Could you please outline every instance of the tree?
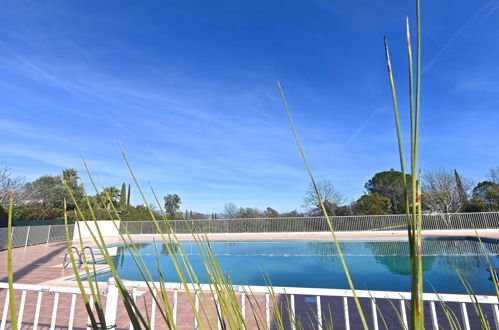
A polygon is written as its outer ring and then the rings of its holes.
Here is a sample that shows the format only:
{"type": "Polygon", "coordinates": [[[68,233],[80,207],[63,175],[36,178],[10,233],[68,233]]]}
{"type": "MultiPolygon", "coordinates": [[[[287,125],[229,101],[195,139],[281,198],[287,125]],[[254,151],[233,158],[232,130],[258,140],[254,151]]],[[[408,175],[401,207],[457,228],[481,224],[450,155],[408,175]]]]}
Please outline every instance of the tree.
{"type": "Polygon", "coordinates": [[[243,218],[261,218],[262,216],[262,214],[260,210],[256,208],[246,207],[248,208],[240,208],[238,213],[238,217],[243,218]]]}
{"type": "Polygon", "coordinates": [[[291,211],[283,213],[279,216],[283,217],[304,217],[304,214],[299,212],[296,209],[291,211]]]}
{"type": "Polygon", "coordinates": [[[363,215],[385,215],[390,214],[391,208],[391,202],[389,198],[382,195],[376,192],[372,193],[361,196],[357,201],[355,205],[356,214],[363,215]]]}
{"type": "Polygon", "coordinates": [[[10,197],[10,193],[13,192],[14,194],[14,198],[13,205],[20,205],[30,201],[36,191],[31,187],[26,184],[25,178],[20,176],[14,177],[12,176],[9,168],[5,167],[0,170],[0,206],[2,206],[6,209],[8,208],[10,197]]]}
{"type": "Polygon", "coordinates": [[[489,180],[490,181],[495,184],[498,184],[499,186],[499,166],[498,166],[494,168],[490,168],[488,172],[488,176],[489,180]]]}
{"type": "Polygon", "coordinates": [[[71,186],[71,187],[76,186],[79,178],[78,174],[76,170],[71,168],[69,168],[62,171],[62,179],[67,182],[67,184],[71,186]]]}
{"type": "Polygon", "coordinates": [[[207,216],[201,213],[195,212],[190,211],[190,215],[189,216],[191,220],[206,219],[207,217],[207,216]]]}
{"type": "Polygon", "coordinates": [[[270,218],[274,218],[279,217],[279,215],[278,211],[268,206],[264,212],[264,216],[270,218]]]}
{"type": "Polygon", "coordinates": [[[131,186],[129,183],[128,187],[127,200],[127,206],[130,206],[130,200],[131,190],[131,186]]]}
{"type": "Polygon", "coordinates": [[[462,202],[464,206],[465,205],[468,203],[468,197],[462,182],[461,178],[456,169],[454,169],[455,180],[456,182],[456,187],[460,200],[461,204],[462,202]]]}
{"type": "Polygon", "coordinates": [[[1,204],[0,207],[0,227],[5,227],[8,225],[8,214],[5,210],[1,204]]]}
{"type": "Polygon", "coordinates": [[[496,184],[490,181],[484,181],[477,184],[474,188],[472,192],[472,200],[471,204],[476,208],[471,211],[499,211],[499,184],[496,184]]]}
{"type": "MultiPolygon", "coordinates": [[[[318,189],[324,205],[328,214],[329,215],[333,215],[335,210],[339,205],[343,203],[344,199],[342,195],[336,190],[332,182],[328,180],[322,180],[317,183],[317,189],[318,189]]],[[[316,215],[314,216],[322,215],[323,213],[318,196],[312,184],[311,184],[305,194],[303,206],[307,211],[311,215],[316,215]]]]}
{"type": "MultiPolygon", "coordinates": [[[[389,198],[391,203],[390,209],[392,214],[399,214],[405,212],[405,198],[402,172],[391,169],[390,171],[385,171],[377,173],[365,184],[366,191],[370,194],[378,193],[382,196],[389,198]]],[[[411,190],[410,186],[411,180],[411,176],[406,173],[406,179],[408,186],[408,194],[411,190]]]]}
{"type": "Polygon", "coordinates": [[[84,196],[84,190],[82,185],[78,181],[78,177],[76,171],[72,169],[67,169],[63,171],[61,176],[57,176],[45,175],[40,177],[34,181],[26,184],[26,189],[33,191],[33,193],[30,199],[30,203],[38,204],[47,209],[51,209],[55,208],[60,209],[64,209],[64,199],[66,199],[68,211],[75,208],[75,204],[71,196],[68,191],[68,187],[70,189],[73,196],[78,204],[82,203],[84,196]],[[63,180],[67,180],[67,188],[63,180]]]}
{"type": "Polygon", "coordinates": [[[120,192],[116,186],[111,186],[107,188],[105,188],[105,190],[101,194],[103,200],[106,205],[106,208],[111,209],[111,206],[117,207],[118,205],[118,199],[120,196],[120,192]]]}
{"type": "Polygon", "coordinates": [[[230,202],[228,203],[226,203],[224,207],[224,211],[225,217],[230,219],[232,218],[236,218],[238,214],[238,208],[234,203],[230,202]]]}
{"type": "Polygon", "coordinates": [[[168,195],[164,197],[165,205],[165,211],[168,216],[172,219],[176,217],[180,209],[181,201],[180,197],[176,194],[168,194],[168,195]]]}
{"type": "Polygon", "coordinates": [[[350,216],[354,214],[354,209],[353,211],[352,205],[344,205],[340,206],[336,209],[335,214],[337,216],[350,216]]]}
{"type": "Polygon", "coordinates": [[[121,210],[125,210],[127,205],[126,204],[127,198],[126,193],[127,195],[126,189],[126,185],[124,181],[122,184],[120,195],[120,206],[121,210]]]}
{"type": "Polygon", "coordinates": [[[446,213],[454,213],[458,212],[462,209],[466,202],[462,196],[463,193],[467,196],[472,186],[471,180],[464,178],[460,178],[460,188],[453,172],[443,169],[438,169],[436,170],[428,171],[424,173],[422,183],[423,207],[433,213],[445,214],[446,213]]]}

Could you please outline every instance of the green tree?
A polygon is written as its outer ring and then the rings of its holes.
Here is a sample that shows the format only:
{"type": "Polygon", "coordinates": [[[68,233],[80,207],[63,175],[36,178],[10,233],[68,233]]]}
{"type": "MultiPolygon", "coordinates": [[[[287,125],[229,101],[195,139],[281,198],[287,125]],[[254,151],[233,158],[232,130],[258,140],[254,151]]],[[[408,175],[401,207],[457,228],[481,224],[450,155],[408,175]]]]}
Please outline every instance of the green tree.
{"type": "Polygon", "coordinates": [[[264,210],[264,215],[265,217],[274,218],[279,217],[279,215],[278,211],[270,207],[267,207],[265,211],[264,210]]]}
{"type": "Polygon", "coordinates": [[[106,190],[101,193],[102,200],[105,202],[106,208],[111,209],[111,206],[114,206],[116,209],[118,206],[118,201],[120,196],[120,192],[116,186],[111,186],[106,188],[104,189],[106,190]]]}
{"type": "Polygon", "coordinates": [[[483,207],[482,211],[499,211],[499,184],[496,184],[490,181],[482,181],[475,186],[472,192],[472,204],[478,207],[483,207]]]}
{"type": "Polygon", "coordinates": [[[385,215],[390,214],[391,208],[391,202],[389,198],[382,195],[376,192],[372,194],[366,195],[361,196],[357,201],[355,205],[356,214],[363,215],[385,215]]]}
{"type": "Polygon", "coordinates": [[[168,194],[168,195],[164,197],[165,205],[164,203],[166,215],[172,219],[176,217],[179,212],[180,209],[181,201],[180,197],[176,194],[168,194]]]}
{"type": "Polygon", "coordinates": [[[83,186],[78,181],[78,176],[75,170],[71,169],[67,169],[63,171],[61,176],[56,176],[44,175],[32,182],[27,184],[29,190],[34,192],[31,197],[31,201],[42,206],[47,209],[63,209],[64,205],[64,199],[67,199],[67,206],[69,210],[75,209],[75,205],[63,181],[66,180],[66,182],[78,204],[82,202],[84,197],[84,193],[83,186]]]}
{"type": "Polygon", "coordinates": [[[121,210],[125,210],[127,205],[127,198],[126,193],[127,195],[126,185],[124,181],[122,184],[120,195],[120,206],[121,210]]]}
{"type": "Polygon", "coordinates": [[[62,176],[63,180],[67,182],[71,187],[77,186],[79,177],[77,172],[75,169],[69,168],[64,170],[63,169],[62,176]]]}
{"type": "Polygon", "coordinates": [[[279,216],[283,217],[304,217],[304,214],[299,212],[296,209],[291,211],[283,213],[279,216]]]}
{"type": "Polygon", "coordinates": [[[238,217],[241,218],[261,218],[263,215],[261,211],[259,209],[255,208],[248,207],[246,208],[240,208],[238,213],[238,217]]]}
{"type": "MultiPolygon", "coordinates": [[[[365,184],[366,191],[370,194],[378,193],[380,195],[388,198],[391,201],[390,210],[392,214],[399,214],[405,212],[405,202],[403,180],[403,176],[401,172],[392,169],[389,171],[385,171],[377,173],[365,184]]],[[[406,173],[406,179],[409,186],[408,189],[410,193],[411,190],[410,186],[411,180],[411,176],[406,173]]]]}
{"type": "Polygon", "coordinates": [[[350,205],[344,205],[340,206],[336,209],[335,214],[337,216],[350,216],[354,214],[353,211],[352,206],[350,205]]]}
{"type": "Polygon", "coordinates": [[[7,225],[8,219],[8,215],[6,211],[2,206],[1,204],[0,206],[0,227],[7,227],[8,223],[7,225]]]}
{"type": "Polygon", "coordinates": [[[461,178],[456,169],[454,169],[455,180],[456,182],[456,187],[461,203],[463,203],[463,205],[466,205],[468,202],[468,196],[463,184],[461,178]]]}
{"type": "Polygon", "coordinates": [[[131,186],[129,183],[128,187],[127,202],[127,206],[130,206],[130,202],[131,190],[131,186]]]}
{"type": "Polygon", "coordinates": [[[206,219],[209,218],[205,215],[201,213],[195,212],[190,211],[189,218],[189,219],[194,220],[202,219],[206,219]]]}

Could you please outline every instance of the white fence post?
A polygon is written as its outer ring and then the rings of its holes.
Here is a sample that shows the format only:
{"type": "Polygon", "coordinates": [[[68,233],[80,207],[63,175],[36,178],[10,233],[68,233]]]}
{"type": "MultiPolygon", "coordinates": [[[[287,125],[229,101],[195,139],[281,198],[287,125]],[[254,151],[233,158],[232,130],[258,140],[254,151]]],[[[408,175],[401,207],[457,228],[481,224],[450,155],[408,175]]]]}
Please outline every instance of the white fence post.
{"type": "Polygon", "coordinates": [[[26,247],[28,242],[30,231],[31,226],[28,226],[28,228],[25,241],[25,247],[26,247]]]}
{"type": "Polygon", "coordinates": [[[113,326],[116,327],[116,319],[118,300],[118,294],[119,294],[117,286],[116,286],[114,278],[111,278],[108,282],[108,287],[106,303],[105,318],[107,327],[113,326]]]}
{"type": "Polygon", "coordinates": [[[51,225],[49,225],[47,237],[47,243],[49,243],[50,233],[51,229],[51,225]]]}

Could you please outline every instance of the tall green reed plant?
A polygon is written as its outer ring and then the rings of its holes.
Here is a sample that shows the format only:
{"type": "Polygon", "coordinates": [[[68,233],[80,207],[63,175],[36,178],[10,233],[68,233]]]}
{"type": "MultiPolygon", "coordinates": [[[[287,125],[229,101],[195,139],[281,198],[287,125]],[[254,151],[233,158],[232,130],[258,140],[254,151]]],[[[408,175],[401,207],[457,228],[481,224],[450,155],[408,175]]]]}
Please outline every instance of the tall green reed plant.
{"type": "Polygon", "coordinates": [[[421,80],[421,35],[420,12],[420,1],[416,0],[417,32],[417,55],[416,92],[414,96],[413,58],[412,53],[411,38],[408,18],[406,18],[406,35],[409,70],[409,100],[411,147],[411,185],[409,186],[406,180],[405,158],[403,148],[403,141],[399,116],[399,111],[394,80],[387,39],[385,35],[384,42],[389,81],[392,97],[399,150],[399,155],[404,189],[405,211],[407,222],[408,236],[410,252],[411,274],[411,322],[410,327],[413,329],[424,329],[423,279],[421,230],[422,226],[421,205],[421,193],[420,172],[418,175],[418,155],[420,104],[421,80]],[[411,191],[411,199],[409,196],[409,187],[411,191]],[[419,174],[419,180],[416,179],[419,174]]]}

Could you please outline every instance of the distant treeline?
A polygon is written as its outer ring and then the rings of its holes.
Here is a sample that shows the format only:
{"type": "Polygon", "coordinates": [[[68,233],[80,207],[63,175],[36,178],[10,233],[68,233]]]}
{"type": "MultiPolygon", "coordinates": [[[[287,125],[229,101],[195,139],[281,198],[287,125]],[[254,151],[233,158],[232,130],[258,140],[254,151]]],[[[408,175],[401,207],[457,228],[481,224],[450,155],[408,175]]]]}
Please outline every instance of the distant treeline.
{"type": "MultiPolygon", "coordinates": [[[[164,204],[161,209],[131,204],[132,190],[130,184],[122,183],[121,188],[114,186],[107,187],[95,195],[87,195],[76,170],[67,168],[59,175],[44,175],[31,182],[26,182],[25,178],[12,176],[8,168],[2,168],[0,172],[0,226],[5,225],[10,193],[14,193],[13,219],[22,220],[62,220],[64,212],[64,200],[66,200],[69,219],[92,219],[92,211],[97,219],[107,219],[116,218],[116,211],[124,221],[151,220],[151,210],[155,217],[161,218],[163,214],[170,219],[194,219],[285,217],[318,216],[323,214],[317,194],[311,185],[304,195],[303,205],[289,212],[279,212],[270,206],[263,210],[251,207],[239,207],[230,202],[226,203],[222,213],[213,213],[209,215],[189,210],[181,210],[181,197],[177,194],[169,194],[163,197],[164,204]],[[297,211],[301,207],[305,212],[297,211]],[[76,204],[81,209],[77,212],[76,204]]],[[[499,166],[489,169],[485,180],[475,184],[469,179],[460,176],[457,170],[437,169],[424,172],[421,182],[423,211],[429,213],[485,212],[499,211],[499,166]]],[[[375,215],[400,214],[405,212],[403,177],[401,172],[392,169],[377,173],[364,184],[365,193],[356,200],[349,202],[336,190],[332,182],[328,180],[318,182],[318,187],[326,212],[330,215],[375,215]]],[[[414,179],[406,173],[406,181],[412,185],[414,179]]]]}

